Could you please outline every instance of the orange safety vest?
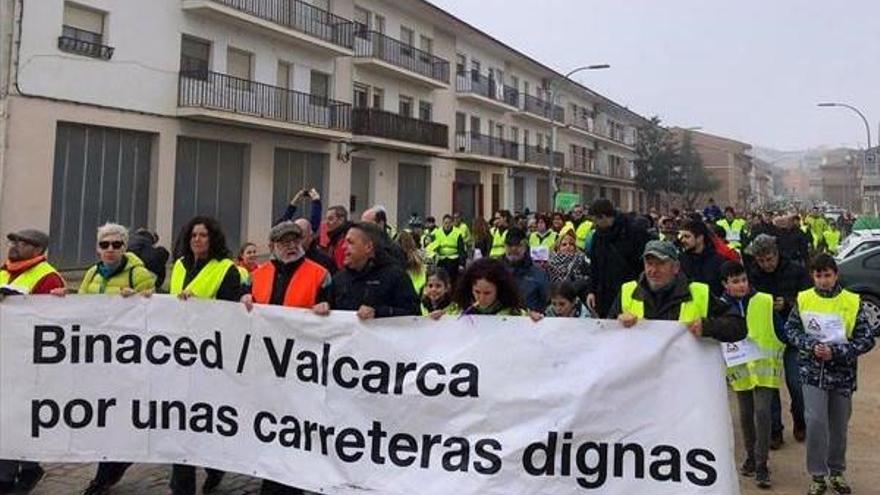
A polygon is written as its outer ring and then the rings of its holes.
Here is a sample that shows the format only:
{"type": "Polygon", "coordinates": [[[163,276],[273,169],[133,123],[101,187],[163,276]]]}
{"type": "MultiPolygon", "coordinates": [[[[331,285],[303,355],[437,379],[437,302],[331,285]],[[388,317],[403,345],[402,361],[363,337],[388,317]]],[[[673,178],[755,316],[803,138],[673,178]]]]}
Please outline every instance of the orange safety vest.
{"type": "MultiPolygon", "coordinates": [[[[283,305],[289,307],[310,308],[316,304],[318,295],[328,274],[327,270],[320,265],[308,259],[304,259],[302,263],[295,271],[288,284],[285,294],[283,305]]],[[[251,295],[257,304],[270,304],[276,271],[274,264],[270,261],[261,265],[251,273],[252,287],[251,295]]]]}

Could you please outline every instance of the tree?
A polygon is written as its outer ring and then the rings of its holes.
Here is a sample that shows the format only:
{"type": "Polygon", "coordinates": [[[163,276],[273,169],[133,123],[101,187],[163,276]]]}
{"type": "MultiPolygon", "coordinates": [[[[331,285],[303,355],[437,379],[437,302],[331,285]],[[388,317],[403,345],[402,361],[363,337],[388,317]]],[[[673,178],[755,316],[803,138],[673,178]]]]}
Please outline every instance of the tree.
{"type": "Polygon", "coordinates": [[[649,204],[654,204],[658,193],[663,192],[669,193],[674,192],[681,193],[682,179],[681,172],[678,166],[678,157],[677,142],[674,135],[661,125],[661,120],[655,115],[646,126],[639,128],[639,139],[636,147],[635,172],[635,180],[639,188],[645,191],[648,197],[649,204]]]}
{"type": "Polygon", "coordinates": [[[694,206],[702,194],[710,193],[718,189],[721,182],[711,176],[705,168],[701,157],[694,147],[691,132],[686,130],[682,132],[681,144],[677,153],[677,165],[682,177],[681,184],[681,193],[688,209],[693,210],[694,206]]]}

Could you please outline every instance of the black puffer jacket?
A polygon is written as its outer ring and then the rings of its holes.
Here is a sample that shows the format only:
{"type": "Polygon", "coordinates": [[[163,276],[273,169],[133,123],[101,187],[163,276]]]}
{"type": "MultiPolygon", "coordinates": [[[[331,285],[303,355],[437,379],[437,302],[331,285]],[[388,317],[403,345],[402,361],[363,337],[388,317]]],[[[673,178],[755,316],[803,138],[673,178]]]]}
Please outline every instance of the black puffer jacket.
{"type": "Polygon", "coordinates": [[[690,281],[702,282],[710,285],[711,293],[718,298],[722,295],[723,289],[720,278],[720,267],[727,260],[719,255],[711,243],[707,243],[702,252],[698,254],[694,252],[686,252],[682,253],[680,260],[682,270],[690,281]]]}
{"type": "Polygon", "coordinates": [[[596,310],[600,317],[605,317],[620,290],[621,285],[627,281],[636,280],[643,270],[642,255],[649,236],[646,230],[633,222],[629,216],[617,214],[611,227],[607,229],[597,229],[593,235],[592,247],[590,252],[591,270],[588,292],[596,294],[596,310]]]}
{"type": "Polygon", "coordinates": [[[388,317],[420,314],[419,300],[408,274],[394,262],[383,257],[370,260],[362,271],[357,271],[346,267],[336,273],[333,279],[330,301],[331,309],[356,311],[362,304],[375,309],[376,317],[388,317]]]}

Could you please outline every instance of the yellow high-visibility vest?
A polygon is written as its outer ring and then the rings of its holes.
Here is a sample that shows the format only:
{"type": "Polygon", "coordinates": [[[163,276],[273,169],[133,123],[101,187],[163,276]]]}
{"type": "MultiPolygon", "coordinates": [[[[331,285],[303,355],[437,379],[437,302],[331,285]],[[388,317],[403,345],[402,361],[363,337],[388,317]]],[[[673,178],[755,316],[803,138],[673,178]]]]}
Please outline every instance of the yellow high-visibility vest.
{"type": "Polygon", "coordinates": [[[586,241],[589,236],[591,232],[593,227],[593,223],[588,220],[584,220],[577,228],[575,232],[576,238],[576,246],[583,250],[586,249],[586,241]]]}
{"type": "Polygon", "coordinates": [[[529,243],[530,247],[534,248],[539,247],[545,247],[549,250],[553,250],[557,241],[557,233],[551,230],[548,230],[543,238],[541,236],[538,232],[534,232],[530,235],[529,239],[529,243]]]}
{"type": "Polygon", "coordinates": [[[186,270],[182,258],[177,260],[173,266],[170,285],[170,295],[177,295],[186,290],[190,292],[196,297],[206,299],[215,299],[224,278],[230,267],[234,265],[233,261],[228,259],[218,260],[212,260],[208,262],[188,285],[184,288],[184,281],[186,277],[186,270]]]}
{"type": "Polygon", "coordinates": [[[489,230],[492,236],[492,245],[490,253],[490,257],[497,258],[502,258],[505,254],[505,246],[508,230],[500,231],[500,229],[494,227],[489,230]]]}
{"type": "Polygon", "coordinates": [[[726,235],[726,242],[733,248],[738,250],[741,246],[741,238],[746,225],[746,221],[740,218],[735,218],[732,222],[728,222],[726,218],[723,218],[715,223],[725,229],[726,235]]]}
{"type": "Polygon", "coordinates": [[[51,264],[46,261],[42,261],[20,274],[10,284],[11,274],[5,269],[0,270],[0,286],[6,286],[19,292],[26,294],[31,294],[36,285],[47,275],[58,272],[51,264]]]}
{"type": "Polygon", "coordinates": [[[841,234],[839,230],[829,229],[824,231],[823,236],[829,253],[834,254],[838,253],[840,242],[841,234]]]}
{"type": "Polygon", "coordinates": [[[732,389],[737,392],[751,390],[757,387],[780,388],[783,365],[783,354],[785,345],[779,341],[775,333],[773,321],[773,297],[768,294],[758,292],[750,299],[746,315],[746,320],[748,331],[747,339],[751,340],[763,352],[766,357],[727,368],[727,377],[732,389]]]}
{"type": "Polygon", "coordinates": [[[434,239],[429,250],[436,252],[438,259],[458,259],[459,255],[458,248],[459,239],[463,237],[461,230],[453,227],[448,234],[440,227],[435,230],[433,235],[434,239]]]}
{"type": "Polygon", "coordinates": [[[854,329],[860,305],[860,296],[845,289],[834,297],[828,298],[820,296],[813,287],[799,293],[797,297],[798,309],[802,319],[805,330],[811,322],[805,320],[805,313],[814,313],[822,315],[839,315],[843,320],[847,339],[851,339],[854,329]]]}
{"type": "MultiPolygon", "coordinates": [[[[685,323],[689,323],[708,316],[709,304],[709,285],[697,282],[691,282],[689,286],[691,297],[691,301],[686,301],[681,304],[678,321],[685,323]]],[[[644,302],[633,298],[634,293],[638,285],[637,281],[631,281],[624,284],[621,288],[621,308],[622,312],[628,313],[640,318],[644,318],[644,302]]]]}

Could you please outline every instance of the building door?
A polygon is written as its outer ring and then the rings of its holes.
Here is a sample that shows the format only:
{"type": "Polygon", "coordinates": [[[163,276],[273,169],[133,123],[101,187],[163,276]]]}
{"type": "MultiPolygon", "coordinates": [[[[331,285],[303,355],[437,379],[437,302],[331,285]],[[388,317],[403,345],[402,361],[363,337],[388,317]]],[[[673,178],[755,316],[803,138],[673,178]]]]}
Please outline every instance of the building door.
{"type": "Polygon", "coordinates": [[[483,215],[482,199],[482,186],[480,182],[480,173],[475,171],[465,170],[456,170],[455,181],[453,185],[453,213],[457,212],[461,214],[465,220],[469,223],[474,219],[483,215]]]}
{"type": "MultiPolygon", "coordinates": [[[[281,218],[293,196],[301,190],[315,188],[323,198],[327,190],[325,177],[329,162],[329,155],[322,153],[316,153],[276,148],[274,160],[273,187],[273,199],[272,222],[281,218]]],[[[308,200],[306,205],[297,205],[301,208],[300,215],[308,219],[310,214],[310,204],[308,200]]]]}
{"type": "Polygon", "coordinates": [[[351,162],[350,191],[349,209],[351,218],[359,219],[360,215],[370,206],[372,177],[371,171],[372,161],[364,158],[352,157],[351,162]]]}
{"type": "Polygon", "coordinates": [[[218,220],[223,227],[229,248],[234,251],[242,242],[242,219],[246,212],[243,198],[245,167],[246,146],[242,144],[184,137],[178,137],[175,179],[173,224],[176,233],[194,216],[209,216],[218,220]]]}
{"type": "Polygon", "coordinates": [[[494,213],[500,210],[503,203],[502,192],[503,188],[502,185],[504,180],[502,174],[492,174],[491,196],[492,210],[489,215],[494,215],[494,213]]]}
{"type": "Polygon", "coordinates": [[[95,262],[95,238],[97,227],[106,222],[115,222],[129,227],[132,231],[142,227],[147,227],[151,168],[151,148],[153,135],[121,129],[58,122],[56,133],[51,204],[49,257],[58,268],[83,268],[95,262]]]}
{"type": "Polygon", "coordinates": [[[430,201],[430,168],[425,166],[400,163],[398,169],[398,197],[397,220],[398,224],[407,220],[413,215],[417,215],[423,219],[429,215],[430,201]]]}
{"type": "Polygon", "coordinates": [[[537,211],[546,213],[551,211],[551,202],[549,190],[550,181],[547,179],[538,178],[536,182],[537,192],[537,206],[536,204],[537,211]]]}

